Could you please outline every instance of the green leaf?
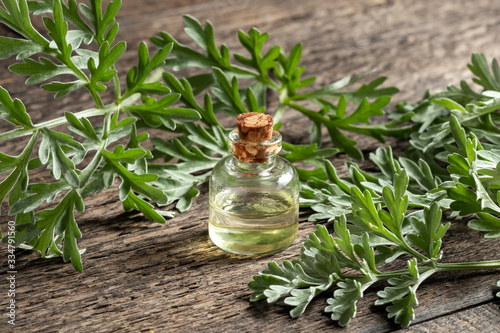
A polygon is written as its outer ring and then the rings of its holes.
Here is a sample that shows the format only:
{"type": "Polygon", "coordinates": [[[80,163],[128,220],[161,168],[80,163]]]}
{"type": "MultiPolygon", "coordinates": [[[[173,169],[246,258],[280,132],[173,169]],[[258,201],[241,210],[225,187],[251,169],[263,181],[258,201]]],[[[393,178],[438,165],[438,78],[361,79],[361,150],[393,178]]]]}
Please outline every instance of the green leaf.
{"type": "MultiPolygon", "coordinates": [[[[379,296],[391,301],[393,305],[387,307],[388,318],[394,318],[395,322],[403,327],[408,327],[415,316],[414,307],[418,306],[418,301],[415,292],[412,288],[407,286],[408,282],[402,278],[399,280],[393,280],[388,282],[396,286],[391,289],[391,287],[387,287],[383,290],[386,294],[379,292],[379,296]]],[[[376,305],[384,303],[376,303],[376,305]]]]}
{"type": "Polygon", "coordinates": [[[214,84],[214,78],[212,74],[210,73],[204,73],[206,74],[202,74],[191,76],[186,79],[189,83],[189,84],[192,88],[193,95],[197,95],[209,88],[210,86],[214,84]]]}
{"type": "Polygon", "coordinates": [[[442,244],[442,239],[449,228],[451,224],[449,223],[441,226],[441,220],[442,214],[437,203],[433,203],[429,208],[424,208],[424,221],[412,216],[410,220],[413,227],[416,231],[416,233],[407,235],[408,239],[416,246],[425,252],[430,258],[439,259],[441,256],[439,252],[442,244]]]}
{"type": "Polygon", "coordinates": [[[110,165],[104,165],[101,169],[97,171],[92,175],[95,178],[82,189],[81,194],[82,198],[85,198],[94,193],[98,193],[105,188],[110,188],[113,184],[115,177],[115,173],[110,165]]]}
{"type": "Polygon", "coordinates": [[[126,198],[123,202],[123,204],[125,211],[130,211],[128,210],[134,209],[142,212],[146,218],[153,220],[160,223],[165,223],[165,220],[163,216],[153,208],[153,206],[135,195],[131,192],[129,192],[126,198]]]}
{"type": "MultiPolygon", "coordinates": [[[[72,211],[67,210],[67,217],[66,225],[64,231],[63,254],[63,260],[66,261],[71,260],[73,266],[77,271],[82,272],[83,268],[81,261],[81,252],[78,248],[77,243],[77,239],[82,236],[74,217],[73,209],[72,211]]],[[[75,202],[75,206],[78,210],[78,201],[81,200],[81,197],[76,197],[75,202]]],[[[81,207],[80,211],[84,210],[81,207]]]]}
{"type": "Polygon", "coordinates": [[[380,86],[386,81],[387,77],[382,76],[373,80],[367,84],[363,84],[361,87],[351,94],[347,94],[348,98],[349,98],[353,101],[360,101],[365,98],[371,99],[394,95],[400,91],[396,87],[378,88],[380,86]]]}
{"type": "Polygon", "coordinates": [[[54,0],[53,5],[52,16],[53,14],[53,20],[48,17],[43,17],[43,21],[46,27],[49,32],[49,36],[52,38],[56,45],[62,56],[65,60],[69,60],[72,50],[72,46],[68,44],[66,39],[66,35],[68,31],[68,23],[64,21],[62,9],[61,0],[54,0]]]}
{"type": "Polygon", "coordinates": [[[475,174],[473,174],[474,182],[475,180],[476,194],[477,198],[481,203],[481,208],[482,210],[487,209],[492,211],[496,213],[496,214],[500,214],[500,208],[495,200],[496,198],[492,198],[490,193],[486,189],[479,178],[479,176],[475,174]]]}
{"type": "Polygon", "coordinates": [[[71,260],[73,267],[80,273],[83,269],[81,261],[81,254],[83,251],[78,249],[76,240],[82,236],[74,217],[74,209],[81,206],[81,198],[75,190],[68,192],[55,208],[43,210],[36,214],[36,224],[21,224],[19,227],[21,233],[30,233],[35,232],[39,235],[33,248],[34,250],[38,250],[44,258],[52,252],[64,255],[63,256],[64,261],[71,260]],[[60,243],[63,242],[62,249],[60,243]]]}
{"type": "Polygon", "coordinates": [[[298,105],[292,104],[291,106],[299,111],[313,121],[324,125],[327,129],[329,133],[335,148],[337,148],[346,153],[350,156],[359,160],[363,159],[363,154],[359,149],[355,147],[356,141],[350,139],[346,136],[340,132],[335,123],[335,122],[317,112],[312,111],[304,108],[298,105]]]}
{"type": "Polygon", "coordinates": [[[448,98],[444,98],[440,99],[435,99],[431,100],[432,103],[443,106],[450,110],[457,110],[463,113],[467,113],[467,110],[460,104],[448,98]]]}
{"type": "Polygon", "coordinates": [[[292,318],[296,318],[302,314],[313,299],[322,292],[330,288],[334,281],[334,275],[330,275],[328,283],[323,284],[318,286],[312,286],[306,289],[294,289],[290,290],[291,297],[285,298],[284,303],[287,305],[295,307],[290,311],[290,315],[292,318]]]}
{"type": "Polygon", "coordinates": [[[106,82],[112,79],[116,72],[113,66],[116,61],[122,56],[126,49],[126,43],[122,41],[118,43],[110,49],[108,42],[104,42],[100,47],[99,52],[99,59],[97,67],[93,58],[90,58],[88,62],[88,67],[91,74],[90,84],[96,87],[98,82],[106,82]]]}
{"type": "Polygon", "coordinates": [[[248,66],[258,69],[261,74],[263,73],[262,69],[263,70],[274,67],[272,63],[279,55],[279,51],[276,47],[269,50],[267,54],[267,62],[262,58],[261,54],[264,42],[268,39],[269,35],[266,33],[261,33],[257,28],[252,28],[247,35],[243,31],[239,30],[238,36],[241,43],[247,50],[250,54],[252,58],[247,59],[242,56],[235,56],[237,60],[248,66]],[[271,61],[271,67],[269,65],[271,61]]]}
{"type": "Polygon", "coordinates": [[[214,29],[210,22],[206,21],[203,28],[201,24],[196,18],[188,15],[183,16],[186,27],[185,31],[206,53],[206,55],[192,49],[180,43],[168,33],[164,32],[160,32],[160,36],[151,38],[152,42],[158,47],[163,47],[172,42],[174,46],[172,53],[173,57],[167,60],[167,65],[172,66],[176,71],[190,66],[206,68],[216,67],[233,72],[246,77],[254,77],[256,74],[244,68],[231,65],[230,60],[229,50],[226,45],[222,44],[219,51],[215,42],[214,29]]]}
{"type": "Polygon", "coordinates": [[[327,176],[330,181],[338,186],[344,192],[348,194],[351,194],[350,185],[343,181],[338,177],[335,169],[332,164],[329,160],[325,160],[325,162],[324,166],[327,176]]]}
{"type": "Polygon", "coordinates": [[[116,17],[120,9],[122,4],[122,0],[116,0],[109,2],[103,14],[102,13],[102,18],[100,22],[98,31],[106,31],[109,27],[113,25],[115,21],[115,17],[116,17]]]}
{"type": "Polygon", "coordinates": [[[50,161],[49,168],[51,168],[55,179],[58,180],[62,177],[73,187],[79,187],[79,179],[75,169],[75,165],[67,156],[62,147],[67,147],[73,152],[84,151],[83,146],[72,138],[71,136],[44,128],[42,131],[42,139],[39,150],[40,161],[45,164],[50,161]]]}
{"type": "Polygon", "coordinates": [[[464,157],[456,153],[448,155],[448,161],[450,165],[447,168],[450,173],[451,174],[455,174],[457,175],[469,177],[469,173],[470,165],[468,160],[464,157]]]}
{"type": "Polygon", "coordinates": [[[158,82],[148,83],[144,83],[153,70],[161,66],[165,63],[165,60],[172,50],[173,44],[171,43],[159,49],[151,59],[149,57],[149,51],[146,44],[143,42],[139,45],[138,54],[138,66],[135,66],[130,69],[127,75],[127,90],[122,98],[125,98],[135,92],[150,92],[164,94],[169,92],[169,90],[158,82]]]}
{"type": "Polygon", "coordinates": [[[323,159],[330,157],[338,153],[340,150],[332,148],[318,149],[316,144],[308,145],[293,145],[289,143],[283,142],[282,147],[288,153],[282,156],[291,163],[301,161],[312,163],[317,162],[315,163],[321,166],[323,163],[323,159]]]}
{"type": "Polygon", "coordinates": [[[453,210],[459,212],[461,216],[464,216],[481,211],[481,201],[477,199],[476,193],[460,183],[458,183],[453,187],[447,189],[447,194],[449,198],[453,200],[450,206],[453,210]]]}
{"type": "Polygon", "coordinates": [[[191,187],[180,197],[176,205],[176,209],[177,209],[181,212],[187,211],[191,206],[192,204],[193,199],[199,195],[199,190],[193,187],[191,187]]]}
{"type": "MultiPolygon", "coordinates": [[[[160,190],[148,184],[148,183],[152,182],[158,178],[158,176],[153,174],[143,174],[139,175],[129,171],[121,163],[123,159],[128,163],[133,162],[134,158],[139,158],[139,154],[132,153],[128,153],[128,150],[124,152],[119,149],[113,152],[103,151],[103,156],[109,164],[112,169],[119,175],[122,180],[122,184],[125,188],[129,187],[157,203],[166,203],[168,199],[166,195],[160,190]]],[[[127,195],[125,195],[122,200],[126,199],[127,195]]]]}
{"type": "Polygon", "coordinates": [[[458,147],[459,151],[462,155],[466,155],[467,137],[465,133],[465,131],[458,120],[454,115],[450,115],[450,124],[451,134],[452,134],[456,144],[458,147]]]}
{"type": "Polygon", "coordinates": [[[370,235],[366,232],[362,234],[361,240],[361,244],[358,243],[354,244],[354,250],[356,254],[362,261],[362,270],[368,277],[372,273],[379,273],[378,269],[376,268],[377,264],[376,255],[375,257],[375,252],[370,242],[370,235]]]}
{"type": "Polygon", "coordinates": [[[237,113],[235,114],[249,112],[245,107],[242,102],[242,100],[238,90],[238,81],[235,75],[230,84],[228,76],[220,69],[215,67],[214,66],[213,70],[215,77],[216,87],[212,88],[213,93],[225,104],[237,113]]]}
{"type": "Polygon", "coordinates": [[[382,233],[384,229],[383,223],[378,213],[379,209],[375,205],[372,197],[369,191],[365,190],[362,194],[358,187],[351,187],[351,194],[353,213],[354,217],[358,217],[354,221],[359,224],[359,226],[368,228],[376,232],[382,233]]]}
{"type": "Polygon", "coordinates": [[[136,119],[131,117],[124,118],[118,121],[119,116],[119,112],[115,112],[112,117],[109,123],[108,142],[113,142],[118,140],[132,133],[136,119]]]}
{"type": "Polygon", "coordinates": [[[14,167],[15,166],[14,170],[0,183],[0,207],[7,195],[16,185],[18,182],[22,182],[20,188],[24,191],[28,184],[28,164],[35,145],[38,139],[38,131],[32,137],[21,154],[15,158],[9,157],[8,160],[11,166],[14,167]]]}
{"type": "Polygon", "coordinates": [[[395,322],[403,327],[408,327],[415,316],[414,307],[418,306],[418,301],[416,295],[416,290],[423,281],[435,271],[432,270],[421,277],[418,271],[416,259],[408,260],[408,275],[403,275],[396,278],[390,278],[388,281],[391,286],[386,287],[383,291],[379,291],[377,294],[380,298],[375,303],[375,305],[384,305],[389,303],[393,303],[386,308],[388,314],[388,318],[395,318],[395,322]]]}
{"type": "Polygon", "coordinates": [[[209,68],[212,66],[218,66],[217,62],[209,57],[202,54],[180,43],[172,37],[169,33],[165,32],[160,32],[158,37],[156,36],[151,38],[151,41],[158,47],[164,47],[170,43],[173,43],[174,47],[172,51],[173,58],[167,60],[167,65],[173,67],[174,70],[180,70],[187,67],[191,66],[205,68],[209,68]]]}
{"type": "Polygon", "coordinates": [[[185,26],[184,30],[202,49],[206,51],[208,50],[206,40],[207,37],[200,22],[195,18],[189,15],[183,15],[183,19],[185,26]]]}
{"type": "Polygon", "coordinates": [[[28,5],[26,0],[21,0],[17,1],[13,0],[3,0],[2,3],[5,8],[0,7],[0,22],[4,24],[21,35],[28,40],[32,41],[44,47],[48,47],[49,43],[40,33],[33,28],[30,17],[28,5]]]}
{"type": "Polygon", "coordinates": [[[285,261],[282,268],[275,262],[268,262],[267,269],[263,270],[260,274],[253,277],[253,280],[248,283],[248,287],[254,292],[251,297],[251,301],[254,302],[259,300],[266,299],[269,303],[273,303],[287,294],[296,287],[296,281],[293,281],[294,275],[289,271],[294,269],[294,267],[289,261],[285,261]]]}
{"type": "Polygon", "coordinates": [[[302,51],[302,44],[296,44],[292,49],[290,52],[290,54],[288,60],[288,67],[291,68],[297,68],[301,59],[302,51]]]}
{"type": "Polygon", "coordinates": [[[50,83],[41,85],[41,88],[47,91],[54,92],[56,92],[55,98],[60,98],[73,91],[83,87],[87,85],[86,81],[80,80],[75,80],[77,81],[67,82],[62,82],[54,81],[50,83]]]}
{"type": "Polygon", "coordinates": [[[149,134],[145,133],[137,134],[137,130],[135,124],[133,124],[131,129],[130,134],[129,140],[126,147],[128,149],[139,149],[145,152],[145,157],[139,158],[135,161],[131,167],[131,169],[136,170],[137,173],[143,174],[148,172],[147,158],[153,158],[153,157],[150,151],[142,147],[141,143],[145,141],[149,138],[149,134]]]}
{"type": "Polygon", "coordinates": [[[265,110],[265,106],[259,106],[257,99],[251,87],[249,87],[246,91],[246,103],[248,107],[248,109],[254,111],[252,112],[256,112],[263,113],[265,110]]]}
{"type": "MultiPolygon", "coordinates": [[[[388,148],[381,147],[377,148],[375,154],[371,153],[370,156],[370,160],[374,162],[380,169],[383,174],[389,179],[393,179],[393,178],[396,173],[400,173],[402,168],[398,160],[394,158],[391,146],[386,147],[388,148]]],[[[410,170],[407,170],[410,175],[412,174],[410,170]]]]}
{"type": "Polygon", "coordinates": [[[196,110],[192,109],[176,107],[169,107],[179,100],[179,94],[171,94],[158,100],[149,97],[143,104],[127,106],[123,107],[123,110],[130,112],[145,121],[150,127],[156,127],[163,125],[172,130],[174,130],[176,126],[174,120],[185,122],[193,122],[200,119],[200,115],[196,110]]]}
{"type": "MultiPolygon", "coordinates": [[[[198,144],[202,147],[210,149],[214,153],[222,155],[220,156],[225,156],[229,154],[228,145],[228,131],[219,125],[211,126],[210,128],[206,128],[202,126],[193,124],[185,124],[186,129],[188,133],[189,133],[187,137],[193,142],[198,144]]],[[[207,159],[213,161],[213,158],[207,159]]]]}
{"type": "Polygon", "coordinates": [[[147,151],[143,149],[139,148],[130,148],[126,150],[124,150],[123,146],[119,145],[115,148],[115,149],[113,153],[113,159],[121,163],[133,164],[136,160],[140,159],[146,155],[147,151]]]}
{"type": "Polygon", "coordinates": [[[199,195],[199,190],[194,187],[206,179],[206,175],[194,176],[189,173],[181,171],[166,170],[160,165],[155,165],[150,167],[150,170],[155,173],[160,174],[160,176],[154,183],[158,188],[164,191],[169,200],[166,204],[178,201],[175,208],[181,212],[188,210],[192,203],[193,199],[199,195]]]}
{"type": "Polygon", "coordinates": [[[472,73],[477,77],[472,80],[483,87],[487,90],[500,91],[500,70],[496,59],[493,60],[491,66],[492,71],[491,72],[484,54],[477,53],[473,53],[471,57],[471,62],[468,66],[472,73]]]}
{"type": "Polygon", "coordinates": [[[320,168],[318,168],[311,170],[296,168],[298,175],[299,173],[299,178],[301,182],[305,182],[313,178],[324,181],[327,179],[324,170],[320,168]]]}
{"type": "Polygon", "coordinates": [[[411,118],[412,121],[419,124],[418,133],[425,133],[428,129],[433,128],[431,125],[437,126],[440,122],[442,116],[445,120],[450,113],[446,108],[440,105],[434,104],[426,100],[412,109],[413,114],[411,118]]]}
{"type": "MultiPolygon", "coordinates": [[[[62,9],[64,17],[70,24],[79,29],[78,31],[85,34],[84,40],[86,44],[90,44],[93,38],[93,31],[84,20],[80,17],[78,9],[78,5],[76,0],[67,0],[68,6],[63,2],[61,2],[62,9]]],[[[35,15],[43,14],[48,12],[52,12],[52,4],[53,0],[45,0],[43,1],[29,1],[29,5],[30,11],[33,11],[35,15]]]]}
{"type": "Polygon", "coordinates": [[[73,114],[69,112],[65,112],[65,117],[68,122],[71,126],[69,128],[71,131],[85,138],[95,144],[98,144],[100,141],[94,128],[91,123],[87,118],[83,117],[79,119],[73,114]]]}
{"type": "Polygon", "coordinates": [[[383,188],[382,195],[385,204],[388,210],[388,214],[385,214],[385,211],[379,211],[379,218],[383,221],[385,226],[395,235],[400,238],[402,237],[402,224],[408,208],[408,197],[406,193],[409,180],[408,176],[405,170],[402,170],[401,173],[394,175],[394,189],[392,190],[387,186],[383,188]]]}
{"type": "Polygon", "coordinates": [[[17,166],[18,162],[18,158],[16,157],[12,157],[12,156],[1,153],[0,154],[0,173],[3,173],[9,170],[13,169],[17,166]]]}
{"type": "Polygon", "coordinates": [[[363,293],[373,282],[369,280],[358,281],[351,279],[347,279],[337,284],[340,289],[335,290],[333,298],[327,299],[328,306],[325,308],[325,312],[331,313],[331,319],[337,321],[341,327],[347,326],[351,320],[351,319],[355,317],[357,312],[357,301],[363,297],[363,293]]]}
{"type": "Polygon", "coordinates": [[[253,292],[251,301],[266,299],[269,303],[273,303],[290,293],[292,296],[285,299],[285,303],[294,307],[290,312],[291,317],[296,317],[303,313],[307,306],[315,296],[328,289],[339,279],[340,269],[335,259],[335,245],[332,238],[323,226],[318,225],[316,233],[312,233],[302,248],[300,258],[293,261],[284,261],[281,267],[274,262],[269,263],[266,269],[262,271],[259,275],[254,276],[253,280],[248,285],[253,292]]]}
{"type": "Polygon", "coordinates": [[[439,178],[434,175],[429,165],[422,159],[418,159],[418,164],[408,159],[404,158],[400,158],[399,160],[404,169],[407,171],[411,179],[416,181],[421,187],[427,191],[431,191],[439,186],[440,182],[439,178]]]}
{"type": "Polygon", "coordinates": [[[95,38],[100,45],[106,38],[105,34],[107,30],[111,30],[113,26],[117,26],[114,24],[116,15],[121,6],[121,1],[118,0],[112,1],[108,4],[104,13],[102,11],[102,1],[90,1],[90,9],[85,3],[79,3],[78,6],[80,11],[92,24],[94,28],[95,34],[95,38]]]}
{"type": "Polygon", "coordinates": [[[380,77],[375,79],[367,84],[364,84],[355,91],[338,91],[341,89],[349,86],[359,81],[371,73],[370,71],[368,73],[357,75],[353,77],[347,76],[331,84],[319,89],[306,93],[298,95],[293,98],[294,100],[305,99],[319,100],[325,98],[338,98],[342,96],[354,103],[361,103],[363,99],[375,99],[384,96],[390,96],[400,91],[396,87],[391,87],[376,89],[388,78],[384,77],[380,77]]]}
{"type": "Polygon", "coordinates": [[[492,214],[487,213],[483,212],[478,212],[476,215],[478,218],[468,222],[468,227],[472,229],[484,232],[487,232],[484,237],[487,238],[496,238],[500,237],[500,219],[492,214]]]}
{"type": "Polygon", "coordinates": [[[56,76],[66,74],[73,74],[73,70],[65,65],[58,65],[53,62],[47,58],[43,57],[40,57],[38,62],[29,58],[25,59],[23,63],[17,63],[8,67],[11,71],[17,74],[23,75],[30,76],[25,83],[28,84],[37,84],[44,81],[48,80],[56,76]]]}
{"type": "MultiPolygon", "coordinates": [[[[212,101],[210,96],[207,92],[204,99],[205,104],[205,108],[200,107],[196,100],[194,91],[189,80],[183,79],[179,80],[173,75],[167,72],[163,73],[163,77],[166,82],[171,89],[175,92],[180,93],[180,100],[188,107],[197,110],[200,115],[203,122],[208,125],[219,125],[218,121],[215,116],[213,110],[212,101]]],[[[213,82],[213,75],[209,75],[211,81],[213,82]]]]}
{"type": "Polygon", "coordinates": [[[35,42],[29,40],[0,36],[0,44],[2,47],[0,50],[0,60],[7,59],[14,55],[17,55],[16,60],[23,60],[35,54],[40,53],[44,50],[42,46],[35,42]]]}
{"type": "Polygon", "coordinates": [[[15,125],[20,126],[24,128],[32,128],[33,126],[30,116],[27,114],[26,109],[23,103],[17,98],[13,100],[7,91],[7,90],[0,86],[0,118],[1,118],[15,125]]]}
{"type": "MultiPolygon", "coordinates": [[[[170,170],[180,170],[184,172],[191,173],[207,169],[211,169],[220,159],[208,155],[196,146],[187,147],[181,140],[176,138],[168,141],[162,140],[158,138],[153,138],[152,141],[156,149],[170,156],[178,158],[180,161],[189,162],[184,164],[180,163],[168,166],[170,170]]],[[[210,149],[214,152],[219,153],[225,156],[228,154],[227,143],[226,139],[222,139],[223,131],[217,127],[212,128],[212,131],[207,131],[204,127],[193,125],[188,125],[187,128],[190,134],[189,136],[193,142],[198,142],[210,149]]]]}
{"type": "Polygon", "coordinates": [[[365,98],[362,101],[354,112],[349,116],[335,122],[343,125],[355,123],[362,122],[368,123],[371,116],[375,116],[384,115],[384,112],[382,108],[386,106],[390,101],[390,96],[381,96],[371,103],[365,98]]]}
{"type": "Polygon", "coordinates": [[[9,214],[13,216],[22,213],[26,213],[34,210],[40,206],[45,200],[48,204],[53,201],[59,193],[65,190],[70,189],[70,185],[65,182],[57,182],[53,183],[40,183],[30,184],[26,192],[34,194],[18,200],[17,200],[15,204],[11,205],[11,210],[10,208],[9,214]]]}

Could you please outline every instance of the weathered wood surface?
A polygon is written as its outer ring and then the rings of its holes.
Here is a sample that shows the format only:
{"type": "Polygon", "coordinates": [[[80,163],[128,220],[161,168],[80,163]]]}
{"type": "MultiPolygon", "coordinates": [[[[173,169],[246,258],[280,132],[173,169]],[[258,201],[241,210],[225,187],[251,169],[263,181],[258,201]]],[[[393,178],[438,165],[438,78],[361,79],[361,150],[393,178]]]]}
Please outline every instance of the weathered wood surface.
{"type": "MultiPolygon", "coordinates": [[[[177,216],[163,225],[147,221],[141,215],[123,213],[116,187],[86,200],[86,211],[77,217],[83,236],[78,245],[88,250],[83,256],[84,273],[79,274],[59,258],[42,260],[37,253],[23,252],[17,254],[16,332],[104,332],[127,331],[230,332],[235,331],[252,332],[311,331],[387,332],[399,329],[386,316],[384,309],[373,306],[376,291],[369,291],[359,305],[357,317],[343,330],[322,313],[328,294],[315,301],[300,319],[290,319],[284,305],[251,304],[246,283],[271,260],[280,261],[296,257],[302,244],[315,226],[307,220],[308,211],[302,213],[298,238],[290,248],[275,255],[259,258],[243,258],[227,254],[213,246],[207,236],[207,189],[204,185],[191,210],[177,216]]],[[[397,85],[402,91],[393,101],[410,100],[417,101],[427,88],[437,90],[471,77],[466,68],[471,52],[485,52],[489,58],[500,58],[500,2],[495,0],[467,1],[409,1],[349,0],[327,1],[314,0],[162,1],[125,1],[119,19],[121,30],[119,37],[128,41],[128,50],[118,68],[124,70],[136,62],[136,46],[160,30],[167,30],[183,42],[189,42],[183,31],[181,15],[188,13],[202,20],[210,19],[215,26],[217,41],[226,43],[234,51],[239,51],[236,35],[238,29],[247,30],[254,26],[271,34],[270,40],[290,50],[295,43],[303,43],[303,62],[309,75],[318,76],[317,84],[326,84],[347,75],[366,71],[376,67],[380,73],[389,77],[386,85],[397,85]]],[[[499,271],[476,273],[454,273],[438,274],[421,286],[415,322],[406,332],[497,332],[500,326],[500,312],[494,294],[499,271]]],[[[23,78],[9,74],[5,68],[13,60],[1,61],[0,84],[25,102],[35,123],[62,115],[65,110],[77,111],[92,106],[90,96],[74,94],[57,101],[36,87],[25,87],[23,78]]],[[[486,260],[498,258],[500,242],[483,239],[481,234],[469,230],[463,221],[451,226],[444,244],[445,262],[486,260]]],[[[307,139],[307,122],[290,111],[288,124],[282,131],[287,141],[302,142],[307,139]]],[[[2,152],[14,154],[20,151],[23,141],[0,146],[2,152]]],[[[0,309],[6,309],[7,282],[0,282],[0,309]]],[[[5,281],[6,251],[3,245],[0,251],[1,281],[5,281]]],[[[364,151],[369,152],[378,146],[373,140],[360,138],[364,151]]],[[[0,222],[3,229],[8,219],[4,203],[0,222]]],[[[3,310],[0,331],[9,331],[3,310]]],[[[333,162],[341,170],[345,160],[338,158],[333,162]]],[[[34,174],[35,179],[46,175],[34,174]]]]}

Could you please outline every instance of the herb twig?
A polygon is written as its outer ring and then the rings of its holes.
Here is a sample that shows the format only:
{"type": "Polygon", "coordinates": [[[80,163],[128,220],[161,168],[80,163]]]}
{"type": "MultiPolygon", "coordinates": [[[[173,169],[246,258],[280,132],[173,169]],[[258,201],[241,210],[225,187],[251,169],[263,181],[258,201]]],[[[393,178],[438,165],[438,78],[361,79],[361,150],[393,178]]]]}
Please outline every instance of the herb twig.
{"type": "MultiPolygon", "coordinates": [[[[476,218],[467,223],[470,228],[484,232],[486,238],[500,238],[499,178],[500,152],[496,147],[498,127],[496,114],[499,94],[495,91],[488,90],[482,94],[475,93],[462,81],[461,90],[452,86],[445,92],[426,97],[419,105],[400,104],[391,116],[400,117],[402,112],[411,112],[401,117],[412,119],[420,130],[412,133],[408,151],[413,158],[394,156],[391,148],[380,148],[369,157],[381,172],[371,174],[364,172],[352,163],[348,164],[350,177],[339,178],[330,162],[325,161],[322,174],[308,180],[302,188],[302,206],[311,207],[316,213],[309,216],[312,221],[334,221],[334,237],[320,224],[304,245],[298,258],[281,266],[271,263],[249,283],[253,301],[264,299],[272,303],[283,297],[285,304],[293,306],[290,315],[295,317],[303,313],[307,305],[317,294],[337,287],[324,310],[332,313],[331,318],[344,327],[356,314],[356,302],[363,297],[363,292],[377,281],[388,281],[385,289],[379,292],[375,305],[387,305],[388,317],[406,328],[414,318],[414,308],[418,305],[417,292],[420,285],[433,274],[446,271],[492,269],[500,269],[500,259],[476,262],[441,263],[444,254],[440,249],[451,222],[442,223],[442,211],[450,211],[450,218],[472,215],[476,218]],[[380,271],[384,264],[397,260],[403,253],[410,256],[406,270],[380,271]],[[354,270],[354,276],[341,273],[343,268],[354,270]],[[315,280],[303,279],[304,273],[315,280]],[[316,281],[322,281],[320,289],[316,281]]],[[[479,77],[473,81],[488,89],[495,89],[498,77],[490,73],[484,55],[473,54],[470,69],[479,77]]],[[[498,73],[498,64],[492,61],[492,73],[498,73]]]]}

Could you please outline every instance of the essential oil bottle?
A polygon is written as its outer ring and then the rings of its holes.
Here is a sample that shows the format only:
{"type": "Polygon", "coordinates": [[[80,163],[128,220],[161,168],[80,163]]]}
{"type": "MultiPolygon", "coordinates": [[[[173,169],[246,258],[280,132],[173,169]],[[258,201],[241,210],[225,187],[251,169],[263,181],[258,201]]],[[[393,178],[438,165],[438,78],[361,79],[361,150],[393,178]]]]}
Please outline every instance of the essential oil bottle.
{"type": "Polygon", "coordinates": [[[245,255],[257,255],[275,252],[285,249],[293,242],[297,235],[300,185],[297,172],[289,162],[277,155],[281,148],[281,135],[273,129],[273,120],[271,116],[262,113],[250,112],[241,114],[236,119],[238,128],[229,133],[229,145],[232,155],[224,158],[215,166],[211,174],[209,189],[209,237],[218,247],[229,252],[245,255]]]}

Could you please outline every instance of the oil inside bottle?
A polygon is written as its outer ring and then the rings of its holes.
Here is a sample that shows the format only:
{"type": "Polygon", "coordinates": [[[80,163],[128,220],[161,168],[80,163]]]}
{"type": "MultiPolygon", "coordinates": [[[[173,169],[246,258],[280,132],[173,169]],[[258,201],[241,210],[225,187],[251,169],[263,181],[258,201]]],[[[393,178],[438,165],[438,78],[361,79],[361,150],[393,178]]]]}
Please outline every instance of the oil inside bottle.
{"type": "Polygon", "coordinates": [[[251,194],[226,193],[222,192],[215,198],[214,202],[210,202],[209,225],[209,234],[212,241],[219,247],[229,252],[247,255],[256,255],[276,252],[282,250],[290,245],[296,237],[298,228],[298,204],[285,192],[279,192],[271,194],[251,194]]]}

